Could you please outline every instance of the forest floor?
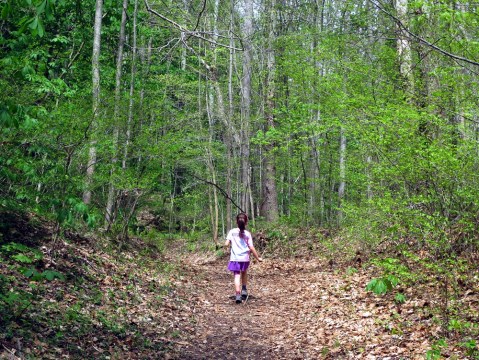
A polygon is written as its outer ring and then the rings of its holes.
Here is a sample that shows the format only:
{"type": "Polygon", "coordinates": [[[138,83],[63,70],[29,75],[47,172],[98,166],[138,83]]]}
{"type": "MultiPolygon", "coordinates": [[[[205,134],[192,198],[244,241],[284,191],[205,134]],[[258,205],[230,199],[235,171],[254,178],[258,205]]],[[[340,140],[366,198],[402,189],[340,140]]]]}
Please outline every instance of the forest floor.
{"type": "Polygon", "coordinates": [[[224,259],[192,265],[187,280],[191,287],[191,303],[195,328],[188,344],[179,344],[178,357],[184,359],[380,359],[436,359],[449,358],[468,359],[464,349],[434,341],[441,338],[441,324],[431,312],[430,303],[438,300],[431,297],[431,292],[417,293],[415,298],[398,306],[390,297],[378,297],[364,290],[372,275],[368,270],[347,271],[332,267],[327,262],[314,257],[302,257],[285,260],[266,259],[263,263],[253,263],[250,272],[249,299],[239,306],[229,297],[233,293],[232,276],[225,271],[226,263],[224,259]]]}
{"type": "Polygon", "coordinates": [[[120,252],[111,249],[111,243],[67,233],[64,239],[51,240],[46,230],[42,232],[21,222],[23,244],[42,253],[44,257],[34,265],[38,271],[54,270],[64,274],[64,278],[47,281],[27,279],[21,272],[18,262],[26,257],[35,258],[33,251],[23,249],[22,257],[14,255],[10,241],[20,241],[18,229],[2,237],[0,256],[0,315],[0,359],[370,359],[479,359],[479,351],[476,341],[479,333],[479,283],[477,276],[463,288],[448,294],[448,318],[443,313],[444,296],[439,282],[429,275],[401,289],[406,302],[395,303],[393,292],[380,296],[365,290],[367,283],[378,275],[377,268],[366,263],[330,261],[308,252],[292,254],[282,259],[267,252],[263,263],[252,262],[249,272],[249,298],[241,304],[233,302],[233,278],[226,268],[228,258],[220,252],[203,252],[184,241],[170,242],[161,256],[158,249],[140,241],[131,244],[131,250],[120,252]],[[447,338],[444,333],[445,320],[454,327],[449,326],[447,338]]]}

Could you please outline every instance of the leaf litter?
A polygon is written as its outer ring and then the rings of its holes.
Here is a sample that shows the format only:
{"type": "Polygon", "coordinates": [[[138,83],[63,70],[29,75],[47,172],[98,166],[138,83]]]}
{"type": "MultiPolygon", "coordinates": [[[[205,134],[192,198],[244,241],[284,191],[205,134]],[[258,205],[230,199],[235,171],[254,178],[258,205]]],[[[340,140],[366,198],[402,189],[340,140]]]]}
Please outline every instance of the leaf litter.
{"type": "MultiPolygon", "coordinates": [[[[0,331],[0,359],[235,359],[239,358],[260,359],[424,359],[442,336],[439,309],[440,300],[437,289],[430,283],[404,290],[408,299],[401,306],[395,303],[392,296],[377,296],[364,289],[374,275],[374,269],[363,267],[350,274],[344,268],[331,266],[330,262],[307,255],[286,259],[267,259],[262,263],[252,262],[248,287],[251,296],[240,306],[230,299],[233,292],[233,278],[226,269],[227,259],[208,254],[167,255],[161,258],[150,258],[134,251],[115,254],[89,242],[63,243],[56,244],[54,253],[43,245],[45,256],[43,267],[56,269],[66,275],[66,281],[54,280],[43,285],[41,294],[25,315],[9,325],[8,331],[0,331]]],[[[471,322],[477,321],[478,288],[473,286],[456,300],[471,311],[471,322]]],[[[454,359],[474,359],[453,341],[441,348],[442,357],[454,359]]],[[[8,266],[1,266],[2,273],[8,274],[8,266]]],[[[27,287],[29,282],[17,285],[27,287]]]]}

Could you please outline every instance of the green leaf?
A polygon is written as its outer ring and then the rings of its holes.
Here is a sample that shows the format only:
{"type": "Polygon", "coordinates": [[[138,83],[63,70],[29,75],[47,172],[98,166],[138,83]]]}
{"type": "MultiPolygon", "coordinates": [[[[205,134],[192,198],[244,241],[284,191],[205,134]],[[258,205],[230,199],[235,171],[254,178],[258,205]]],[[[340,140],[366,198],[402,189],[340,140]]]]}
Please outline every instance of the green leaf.
{"type": "Polygon", "coordinates": [[[43,277],[50,281],[54,280],[56,278],[63,281],[65,279],[63,275],[60,273],[56,271],[50,270],[44,270],[42,274],[43,277]]]}
{"type": "Polygon", "coordinates": [[[36,17],[35,17],[29,21],[26,22],[29,23],[28,27],[33,30],[35,30],[38,26],[38,21],[39,19],[37,15],[36,17]]]}
{"type": "Polygon", "coordinates": [[[34,267],[31,268],[23,272],[24,276],[25,276],[31,280],[29,281],[41,281],[43,277],[42,276],[34,267]]]}
{"type": "Polygon", "coordinates": [[[373,290],[374,293],[379,295],[387,293],[388,289],[388,287],[386,283],[383,279],[380,279],[377,283],[373,290]]]}
{"type": "Polygon", "coordinates": [[[27,276],[25,277],[29,278],[33,276],[38,273],[35,268],[31,268],[23,272],[24,276],[27,276]]]}
{"type": "Polygon", "coordinates": [[[38,35],[39,37],[43,37],[45,32],[43,23],[40,17],[38,20],[38,28],[37,26],[38,35]]]}
{"type": "Polygon", "coordinates": [[[396,276],[392,275],[388,275],[386,278],[386,279],[390,285],[390,290],[394,287],[399,283],[399,279],[396,276]]]}
{"type": "Polygon", "coordinates": [[[368,291],[373,291],[374,287],[375,288],[378,281],[378,279],[373,279],[367,284],[366,289],[368,291]]]}
{"type": "Polygon", "coordinates": [[[54,6],[54,2],[47,0],[46,1],[46,5],[45,12],[47,20],[54,20],[53,12],[54,6]]]}
{"type": "Polygon", "coordinates": [[[28,251],[32,249],[22,244],[12,242],[2,246],[2,250],[7,252],[20,251],[28,251]]]}
{"type": "Polygon", "coordinates": [[[8,17],[11,12],[11,7],[10,3],[6,3],[3,7],[1,13],[1,17],[3,20],[7,20],[8,17]]]}
{"type": "Polygon", "coordinates": [[[13,256],[12,257],[12,258],[19,262],[24,263],[32,263],[33,261],[33,259],[23,254],[18,254],[13,256]]]}
{"type": "Polygon", "coordinates": [[[37,6],[37,15],[38,15],[42,14],[45,10],[46,5],[47,1],[45,0],[43,0],[39,6],[37,6]]]}
{"type": "Polygon", "coordinates": [[[367,284],[366,289],[367,291],[371,291],[376,294],[379,295],[385,294],[393,288],[393,286],[390,280],[386,278],[376,278],[378,279],[373,279],[367,284]]]}
{"type": "Polygon", "coordinates": [[[406,300],[405,295],[401,293],[397,293],[394,299],[396,303],[401,303],[401,304],[405,302],[406,300]]]}
{"type": "Polygon", "coordinates": [[[33,68],[28,64],[24,66],[22,70],[22,75],[25,77],[29,76],[27,75],[31,75],[35,74],[35,72],[33,68]]]}
{"type": "Polygon", "coordinates": [[[428,350],[426,353],[426,359],[429,360],[435,360],[440,359],[441,352],[439,351],[441,350],[428,350]]]}
{"type": "Polygon", "coordinates": [[[7,108],[5,107],[1,107],[0,110],[0,125],[7,128],[11,127],[13,125],[13,121],[7,108]]]}

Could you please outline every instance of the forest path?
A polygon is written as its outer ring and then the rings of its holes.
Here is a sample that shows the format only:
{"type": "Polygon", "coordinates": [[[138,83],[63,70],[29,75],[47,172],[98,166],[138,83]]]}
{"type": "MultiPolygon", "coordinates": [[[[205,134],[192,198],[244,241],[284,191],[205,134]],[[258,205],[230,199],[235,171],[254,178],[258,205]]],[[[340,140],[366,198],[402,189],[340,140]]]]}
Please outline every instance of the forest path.
{"type": "MultiPolygon", "coordinates": [[[[233,277],[226,269],[227,259],[192,265],[185,276],[185,282],[191,285],[190,305],[193,309],[194,332],[188,344],[179,349],[180,358],[185,359],[321,359],[410,359],[423,358],[428,348],[426,339],[422,335],[403,331],[399,327],[401,319],[398,319],[397,308],[393,302],[372,296],[363,290],[370,277],[362,272],[335,271],[317,258],[301,258],[279,261],[267,259],[262,263],[254,262],[250,268],[249,288],[250,298],[239,306],[230,297],[233,293],[233,277]]],[[[412,304],[409,313],[413,313],[412,304]]]]}

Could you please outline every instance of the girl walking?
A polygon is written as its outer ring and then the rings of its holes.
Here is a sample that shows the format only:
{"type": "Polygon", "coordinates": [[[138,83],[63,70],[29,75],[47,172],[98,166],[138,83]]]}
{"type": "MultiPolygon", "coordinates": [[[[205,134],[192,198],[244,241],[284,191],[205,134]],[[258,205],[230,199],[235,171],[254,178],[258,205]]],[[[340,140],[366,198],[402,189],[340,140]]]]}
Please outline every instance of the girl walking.
{"type": "Polygon", "coordinates": [[[241,303],[242,299],[246,299],[248,294],[247,289],[247,271],[250,261],[250,251],[259,262],[263,260],[258,255],[253,245],[251,233],[245,229],[248,221],[248,217],[245,213],[241,213],[236,216],[237,227],[230,230],[226,239],[225,246],[231,245],[231,253],[228,268],[234,274],[235,298],[236,303],[241,303]]]}

